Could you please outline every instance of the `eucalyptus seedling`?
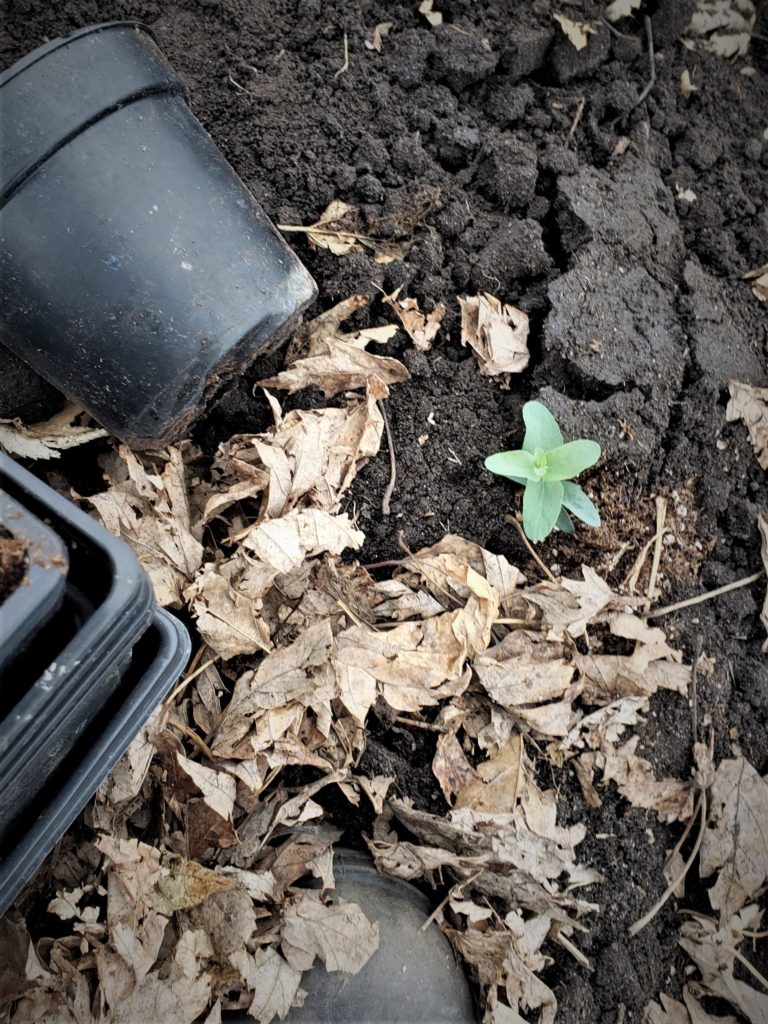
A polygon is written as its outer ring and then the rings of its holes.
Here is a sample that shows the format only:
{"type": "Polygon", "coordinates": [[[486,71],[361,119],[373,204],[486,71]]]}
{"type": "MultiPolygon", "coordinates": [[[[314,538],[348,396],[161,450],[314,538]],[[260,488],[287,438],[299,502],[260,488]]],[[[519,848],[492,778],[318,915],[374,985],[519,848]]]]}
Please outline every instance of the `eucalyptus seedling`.
{"type": "Polygon", "coordinates": [[[523,528],[527,537],[534,542],[542,541],[556,528],[568,534],[575,530],[569,512],[589,526],[600,527],[600,516],[592,501],[572,479],[597,462],[601,453],[600,446],[594,441],[582,439],[564,443],[561,431],[551,413],[539,401],[529,401],[523,407],[522,414],[526,429],[522,449],[493,454],[485,460],[485,467],[493,473],[507,478],[525,487],[523,498],[523,528]]]}

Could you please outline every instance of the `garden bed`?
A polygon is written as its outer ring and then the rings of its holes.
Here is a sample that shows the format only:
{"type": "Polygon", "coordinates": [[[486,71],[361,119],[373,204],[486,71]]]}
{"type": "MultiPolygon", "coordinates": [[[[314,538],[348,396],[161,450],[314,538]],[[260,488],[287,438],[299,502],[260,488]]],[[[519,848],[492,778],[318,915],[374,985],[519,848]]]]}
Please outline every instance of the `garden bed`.
{"type": "MultiPolygon", "coordinates": [[[[768,385],[768,309],[743,276],[768,259],[768,16],[762,7],[747,56],[730,61],[679,44],[693,4],[660,1],[652,25],[657,77],[645,101],[636,103],[649,77],[648,38],[639,15],[607,27],[600,4],[441,0],[442,24],[432,26],[413,3],[263,2],[169,3],[73,0],[52,7],[30,0],[12,5],[3,30],[1,57],[6,66],[46,38],[96,20],[141,17],[190,87],[192,108],[270,216],[281,226],[310,226],[335,198],[360,207],[360,232],[400,247],[401,258],[378,264],[367,249],[340,256],[286,233],[318,283],[320,298],[310,317],[357,292],[373,295],[374,323],[394,319],[379,297],[400,288],[427,313],[442,302],[448,309],[431,351],[418,352],[403,331],[377,351],[402,359],[412,379],[392,387],[387,407],[398,474],[388,516],[381,511],[392,468],[385,447],[357,477],[345,506],[366,536],[361,563],[389,562],[455,533],[503,555],[535,581],[542,575],[506,516],[519,507],[519,489],[483,471],[485,455],[521,445],[521,405],[532,396],[546,402],[569,437],[594,438],[605,454],[585,483],[602,513],[604,529],[552,536],[538,551],[553,574],[574,577],[585,563],[617,588],[656,529],[656,498],[666,498],[668,540],[661,554],[658,604],[676,602],[759,571],[758,511],[768,509],[768,486],[742,423],[725,422],[729,380],[768,385]],[[461,346],[458,295],[490,292],[530,315],[531,367],[502,387],[498,378],[482,376],[471,350],[461,346]],[[578,52],[551,17],[562,8],[571,18],[594,20],[593,38],[578,52]],[[683,96],[680,80],[687,68],[697,89],[683,96]],[[376,41],[375,25],[393,23],[376,41]]],[[[633,1022],[659,990],[678,994],[686,970],[674,900],[634,939],[626,931],[665,890],[664,856],[678,834],[607,788],[601,808],[589,808],[573,775],[557,779],[560,821],[588,826],[579,859],[604,875],[594,898],[601,906],[578,943],[594,969],[589,974],[553,945],[554,964],[541,975],[556,993],[561,1023],[614,1022],[620,1004],[633,1022]]],[[[694,702],[698,722],[711,721],[716,762],[739,750],[762,775],[768,770],[768,668],[761,652],[764,580],[672,615],[660,623],[688,663],[705,654],[707,670],[698,672],[694,702]]],[[[399,790],[423,810],[447,810],[431,768],[436,735],[424,729],[407,733],[373,716],[362,770],[396,777],[399,790]]],[[[692,706],[675,693],[658,693],[639,744],[659,776],[689,777],[692,766],[692,706]]],[[[255,381],[268,375],[262,364],[234,384],[195,429],[193,438],[209,458],[230,435],[264,430],[272,417],[255,381]]],[[[59,480],[88,495],[103,486],[92,458],[74,450],[61,459],[59,480]]],[[[52,400],[28,382],[11,410],[6,393],[0,413],[40,419],[52,400]]],[[[359,845],[372,820],[361,813],[346,841],[359,845]]],[[[284,408],[322,405],[319,394],[300,392],[284,408]]],[[[327,803],[340,825],[348,805],[327,803]]],[[[648,585],[649,561],[637,589],[648,585]]]]}

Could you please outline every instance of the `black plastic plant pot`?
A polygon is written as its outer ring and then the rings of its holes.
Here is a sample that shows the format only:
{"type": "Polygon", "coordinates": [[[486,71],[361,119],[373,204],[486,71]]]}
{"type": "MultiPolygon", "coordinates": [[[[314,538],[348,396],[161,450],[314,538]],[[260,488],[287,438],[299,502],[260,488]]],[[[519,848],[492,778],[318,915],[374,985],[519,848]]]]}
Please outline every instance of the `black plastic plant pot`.
{"type": "Polygon", "coordinates": [[[42,46],[0,75],[1,148],[0,191],[0,339],[49,381],[79,403],[114,434],[137,447],[178,438],[220,384],[289,334],[317,292],[312,280],[187,106],[183,82],[161,53],[148,29],[135,22],[115,22],[86,28],[42,46]]]}
{"type": "Polygon", "coordinates": [[[31,878],[62,835],[93,796],[103,780],[117,763],[151,714],[177,681],[187,662],[191,646],[189,636],[182,624],[168,613],[159,610],[155,614],[150,627],[136,644],[130,667],[118,687],[80,738],[56,774],[38,795],[34,803],[17,822],[12,842],[0,849],[0,915],[4,912],[31,878]]]}
{"type": "Polygon", "coordinates": [[[0,599],[0,624],[2,631],[0,642],[0,677],[7,668],[28,646],[34,636],[59,608],[64,596],[68,563],[66,548],[56,533],[7,494],[0,490],[0,531],[23,546],[24,567],[21,579],[4,600],[0,599]]]}
{"type": "Polygon", "coordinates": [[[446,938],[434,922],[427,924],[431,908],[423,894],[411,884],[378,872],[368,856],[354,851],[334,850],[334,873],[336,888],[331,898],[357,903],[369,919],[379,923],[380,947],[358,974],[350,976],[341,972],[327,972],[321,964],[303,976],[301,986],[307,993],[303,1006],[290,1011],[285,1020],[290,1024],[407,1024],[418,1021],[433,1024],[474,1024],[477,1018],[467,979],[446,938]]]}
{"type": "MultiPolygon", "coordinates": [[[[6,665],[0,686],[0,843],[13,828],[15,821],[56,771],[120,683],[121,676],[130,664],[132,647],[147,628],[155,609],[150,581],[131,550],[80,509],[4,455],[0,454],[0,490],[55,531],[65,546],[69,563],[61,606],[26,650],[6,665]]],[[[0,616],[0,648],[13,643],[0,616]]]]}

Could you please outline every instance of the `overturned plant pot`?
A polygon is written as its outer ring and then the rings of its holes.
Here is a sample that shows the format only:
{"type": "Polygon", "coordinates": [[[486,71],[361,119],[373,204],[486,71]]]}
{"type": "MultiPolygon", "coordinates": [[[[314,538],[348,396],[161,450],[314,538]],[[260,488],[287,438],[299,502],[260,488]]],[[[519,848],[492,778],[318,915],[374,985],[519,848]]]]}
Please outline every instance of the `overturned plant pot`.
{"type": "MultiPolygon", "coordinates": [[[[430,918],[431,908],[427,899],[416,887],[402,880],[378,872],[368,856],[356,851],[334,848],[334,876],[336,887],[327,897],[333,902],[339,899],[358,905],[369,920],[379,925],[379,947],[358,973],[350,975],[340,971],[327,971],[324,965],[318,964],[301,978],[301,987],[306,993],[303,1005],[290,1010],[284,1020],[290,1024],[410,1024],[417,1021],[432,1024],[473,1024],[477,1019],[469,984],[448,940],[430,918]]],[[[249,1016],[232,1014],[223,1018],[231,1024],[242,1024],[253,1019],[249,1016]]]]}
{"type": "Polygon", "coordinates": [[[87,28],[41,46],[0,76],[3,159],[0,182],[0,340],[66,394],[81,404],[112,432],[135,447],[176,439],[222,382],[289,334],[315,295],[314,283],[186,105],[183,82],[165,59],[148,30],[135,22],[114,22],[87,28]]]}

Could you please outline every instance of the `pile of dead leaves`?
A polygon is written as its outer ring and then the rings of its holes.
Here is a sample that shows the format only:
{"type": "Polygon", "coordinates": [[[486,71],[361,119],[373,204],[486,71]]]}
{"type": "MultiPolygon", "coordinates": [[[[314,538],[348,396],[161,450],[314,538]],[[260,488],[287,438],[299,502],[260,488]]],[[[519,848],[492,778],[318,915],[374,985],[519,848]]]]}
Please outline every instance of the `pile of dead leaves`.
{"type": "MultiPolygon", "coordinates": [[[[133,547],[152,579],[160,603],[190,613],[202,640],[186,678],[136,739],[87,812],[88,830],[74,831],[35,885],[58,920],[53,937],[37,922],[9,915],[0,929],[0,1006],[12,1021],[215,1023],[223,1010],[245,1008],[261,1024],[280,1018],[303,999],[302,974],[319,961],[329,970],[355,973],[377,949],[378,931],[359,906],[325,898],[333,883],[333,846],[342,836],[317,797],[330,786],[348,803],[370,808],[371,831],[363,836],[380,871],[447,891],[435,917],[481,986],[487,1022],[555,1021],[557,999],[539,975],[552,961],[546,945],[555,941],[587,969],[578,939],[600,907],[600,877],[577,857],[586,826],[558,824],[557,792],[541,785],[539,767],[574,772],[590,805],[600,805],[602,789],[612,781],[626,799],[670,822],[706,829],[699,851],[701,876],[720,875],[710,894],[716,918],[690,917],[680,939],[699,971],[684,1005],[703,992],[722,996],[747,1017],[763,998],[734,974],[740,945],[761,927],[756,899],[767,883],[759,843],[768,813],[765,782],[739,757],[714,769],[705,750],[689,779],[657,779],[634,734],[659,689],[686,697],[692,674],[660,629],[648,626],[634,597],[615,593],[586,566],[581,580],[533,583],[505,559],[455,535],[403,557],[385,579],[350,558],[365,540],[344,505],[353,477],[381,446],[387,389],[409,376],[398,360],[367,351],[392,335],[389,327],[343,332],[342,325],[365,301],[354,297],[305,326],[293,341],[287,369],[263,383],[275,424],[262,434],[233,436],[208,463],[188,444],[140,457],[120,446],[103,462],[107,489],[89,500],[104,524],[133,547]],[[359,768],[371,710],[404,728],[427,726],[438,735],[433,768],[449,809],[444,815],[427,812],[405,797],[394,776],[366,776],[359,768]],[[344,400],[331,407],[285,413],[273,392],[312,385],[344,400]]],[[[465,310],[487,359],[514,348],[514,313],[483,300],[465,310]]],[[[685,1020],[668,1001],[649,1007],[650,1021],[685,1020]]],[[[681,884],[679,848],[669,860],[676,892],[681,884]]],[[[414,311],[390,298],[402,322],[414,311]]]]}

